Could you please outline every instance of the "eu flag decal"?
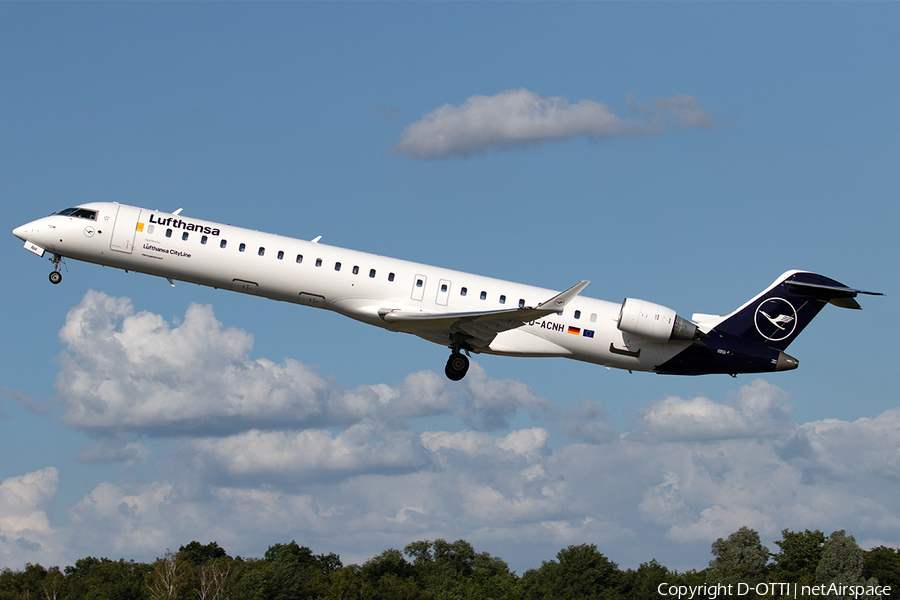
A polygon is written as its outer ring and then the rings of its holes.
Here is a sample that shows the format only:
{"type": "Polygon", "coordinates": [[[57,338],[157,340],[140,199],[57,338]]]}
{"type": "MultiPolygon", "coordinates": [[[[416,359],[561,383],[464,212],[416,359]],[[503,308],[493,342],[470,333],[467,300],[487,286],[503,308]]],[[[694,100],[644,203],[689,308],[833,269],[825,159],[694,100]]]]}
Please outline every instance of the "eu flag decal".
{"type": "Polygon", "coordinates": [[[583,331],[583,335],[584,337],[593,338],[594,336],[594,331],[592,330],[584,329],[583,331]]]}

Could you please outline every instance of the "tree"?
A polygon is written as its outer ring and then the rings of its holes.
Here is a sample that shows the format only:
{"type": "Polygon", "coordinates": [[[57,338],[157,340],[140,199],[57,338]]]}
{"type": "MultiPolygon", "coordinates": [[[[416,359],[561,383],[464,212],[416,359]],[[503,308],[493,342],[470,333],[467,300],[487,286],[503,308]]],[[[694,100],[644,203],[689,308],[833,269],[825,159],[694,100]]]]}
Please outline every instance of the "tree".
{"type": "Polygon", "coordinates": [[[196,541],[192,541],[188,544],[180,547],[178,554],[195,565],[199,565],[214,560],[227,557],[227,552],[214,541],[208,544],[203,545],[196,541]]]}
{"type": "Polygon", "coordinates": [[[627,569],[623,575],[624,585],[623,593],[631,600],[659,600],[660,596],[658,592],[659,584],[670,583],[671,577],[669,570],[655,559],[649,562],[640,564],[637,570],[627,569]]]}
{"type": "Polygon", "coordinates": [[[58,597],[60,583],[57,579],[61,577],[58,567],[52,567],[49,571],[39,564],[26,563],[24,571],[14,571],[5,567],[0,574],[0,600],[13,600],[37,598],[43,598],[46,588],[48,597],[52,600],[58,597]]]}
{"type": "Polygon", "coordinates": [[[880,585],[891,587],[891,594],[897,594],[900,589],[900,550],[883,546],[879,546],[868,551],[864,551],[865,564],[863,574],[863,578],[868,579],[873,577],[877,579],[880,585]]]}
{"type": "Polygon", "coordinates": [[[728,584],[747,583],[752,589],[756,584],[766,581],[769,552],[767,548],[761,544],[758,532],[743,525],[739,530],[729,535],[727,539],[720,538],[712,544],[712,553],[715,558],[710,561],[707,571],[707,582],[711,584],[728,584]]]}
{"type": "Polygon", "coordinates": [[[329,579],[328,574],[335,572],[341,568],[340,558],[335,554],[321,555],[314,555],[308,547],[298,545],[295,540],[287,544],[274,544],[268,548],[262,560],[233,561],[231,571],[225,586],[231,597],[240,599],[291,600],[317,597],[327,591],[329,579]]]}
{"type": "Polygon", "coordinates": [[[87,557],[76,561],[75,566],[67,566],[64,570],[68,584],[69,597],[87,600],[141,600],[149,597],[149,591],[145,583],[145,576],[151,572],[150,565],[128,561],[123,558],[116,561],[105,558],[87,557]]]}
{"type": "Polygon", "coordinates": [[[822,555],[822,548],[825,541],[825,536],[819,529],[812,531],[807,529],[803,532],[792,532],[785,528],[782,532],[782,540],[774,542],[779,547],[781,551],[771,555],[774,563],[770,568],[770,574],[771,580],[776,582],[797,583],[801,585],[812,585],[815,581],[816,570],[822,555]]]}
{"type": "Polygon", "coordinates": [[[558,552],[556,561],[544,561],[540,569],[527,571],[522,580],[523,598],[529,599],[558,599],[563,600],[619,598],[624,581],[623,576],[616,563],[608,560],[593,543],[578,546],[572,545],[558,552]]]}
{"type": "Polygon", "coordinates": [[[852,535],[847,536],[844,530],[833,532],[825,542],[822,549],[822,555],[816,570],[816,583],[829,585],[833,583],[837,584],[873,586],[879,583],[873,578],[867,580],[863,578],[865,563],[863,552],[859,547],[852,535]]]}
{"type": "Polygon", "coordinates": [[[413,559],[412,566],[402,560],[393,550],[382,554],[379,563],[392,566],[392,572],[385,574],[378,583],[383,597],[400,598],[415,598],[421,589],[431,598],[438,600],[454,598],[507,598],[515,588],[516,579],[505,562],[485,552],[477,553],[471,544],[463,539],[451,542],[441,539],[433,541],[416,541],[405,547],[404,553],[413,559]],[[412,577],[403,578],[411,569],[412,577]],[[386,595],[385,586],[389,586],[390,595],[386,595]]]}
{"type": "Polygon", "coordinates": [[[168,549],[165,554],[154,562],[146,584],[150,592],[152,600],[159,600],[174,599],[179,598],[178,589],[183,569],[184,562],[168,549]]]}
{"type": "Polygon", "coordinates": [[[226,596],[225,585],[231,569],[230,561],[225,558],[221,558],[208,561],[198,566],[198,585],[197,594],[198,600],[225,600],[226,596]]]}

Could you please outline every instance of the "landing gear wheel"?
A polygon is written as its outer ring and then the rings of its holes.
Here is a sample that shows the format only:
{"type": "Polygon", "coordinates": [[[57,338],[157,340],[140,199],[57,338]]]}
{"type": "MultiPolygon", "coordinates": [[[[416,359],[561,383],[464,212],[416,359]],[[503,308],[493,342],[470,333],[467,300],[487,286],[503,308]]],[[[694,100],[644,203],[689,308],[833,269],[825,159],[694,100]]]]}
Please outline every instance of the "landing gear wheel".
{"type": "Polygon", "coordinates": [[[49,274],[49,279],[52,284],[58,284],[60,283],[62,279],[62,275],[59,271],[54,271],[49,274]]]}
{"type": "Polygon", "coordinates": [[[453,381],[459,381],[465,376],[469,367],[469,361],[466,356],[458,352],[453,352],[449,358],[445,369],[445,373],[448,378],[453,381]]]}

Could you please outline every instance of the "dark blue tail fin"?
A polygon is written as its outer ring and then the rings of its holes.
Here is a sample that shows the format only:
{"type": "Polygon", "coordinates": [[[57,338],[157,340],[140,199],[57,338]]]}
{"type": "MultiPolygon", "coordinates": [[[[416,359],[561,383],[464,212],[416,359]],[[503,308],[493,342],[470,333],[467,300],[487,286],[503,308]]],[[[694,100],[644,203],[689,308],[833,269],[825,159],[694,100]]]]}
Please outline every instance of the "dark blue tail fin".
{"type": "Polygon", "coordinates": [[[846,308],[861,309],[855,298],[857,294],[879,294],[852,289],[834,280],[818,274],[802,271],[789,271],[777,279],[771,286],[718,323],[710,332],[725,333],[780,350],[786,349],[790,344],[827,303],[846,308]]]}

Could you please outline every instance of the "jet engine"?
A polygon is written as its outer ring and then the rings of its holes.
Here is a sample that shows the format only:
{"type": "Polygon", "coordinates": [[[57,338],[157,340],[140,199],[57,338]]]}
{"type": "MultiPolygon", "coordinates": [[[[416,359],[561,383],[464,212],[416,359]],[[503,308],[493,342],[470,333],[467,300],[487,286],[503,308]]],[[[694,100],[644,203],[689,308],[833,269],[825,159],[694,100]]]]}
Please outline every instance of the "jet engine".
{"type": "Polygon", "coordinates": [[[654,303],[632,298],[626,298],[622,304],[618,320],[617,326],[620,331],[662,343],[670,341],[693,341],[699,338],[701,334],[696,325],[676,315],[674,310],[654,303]]]}

